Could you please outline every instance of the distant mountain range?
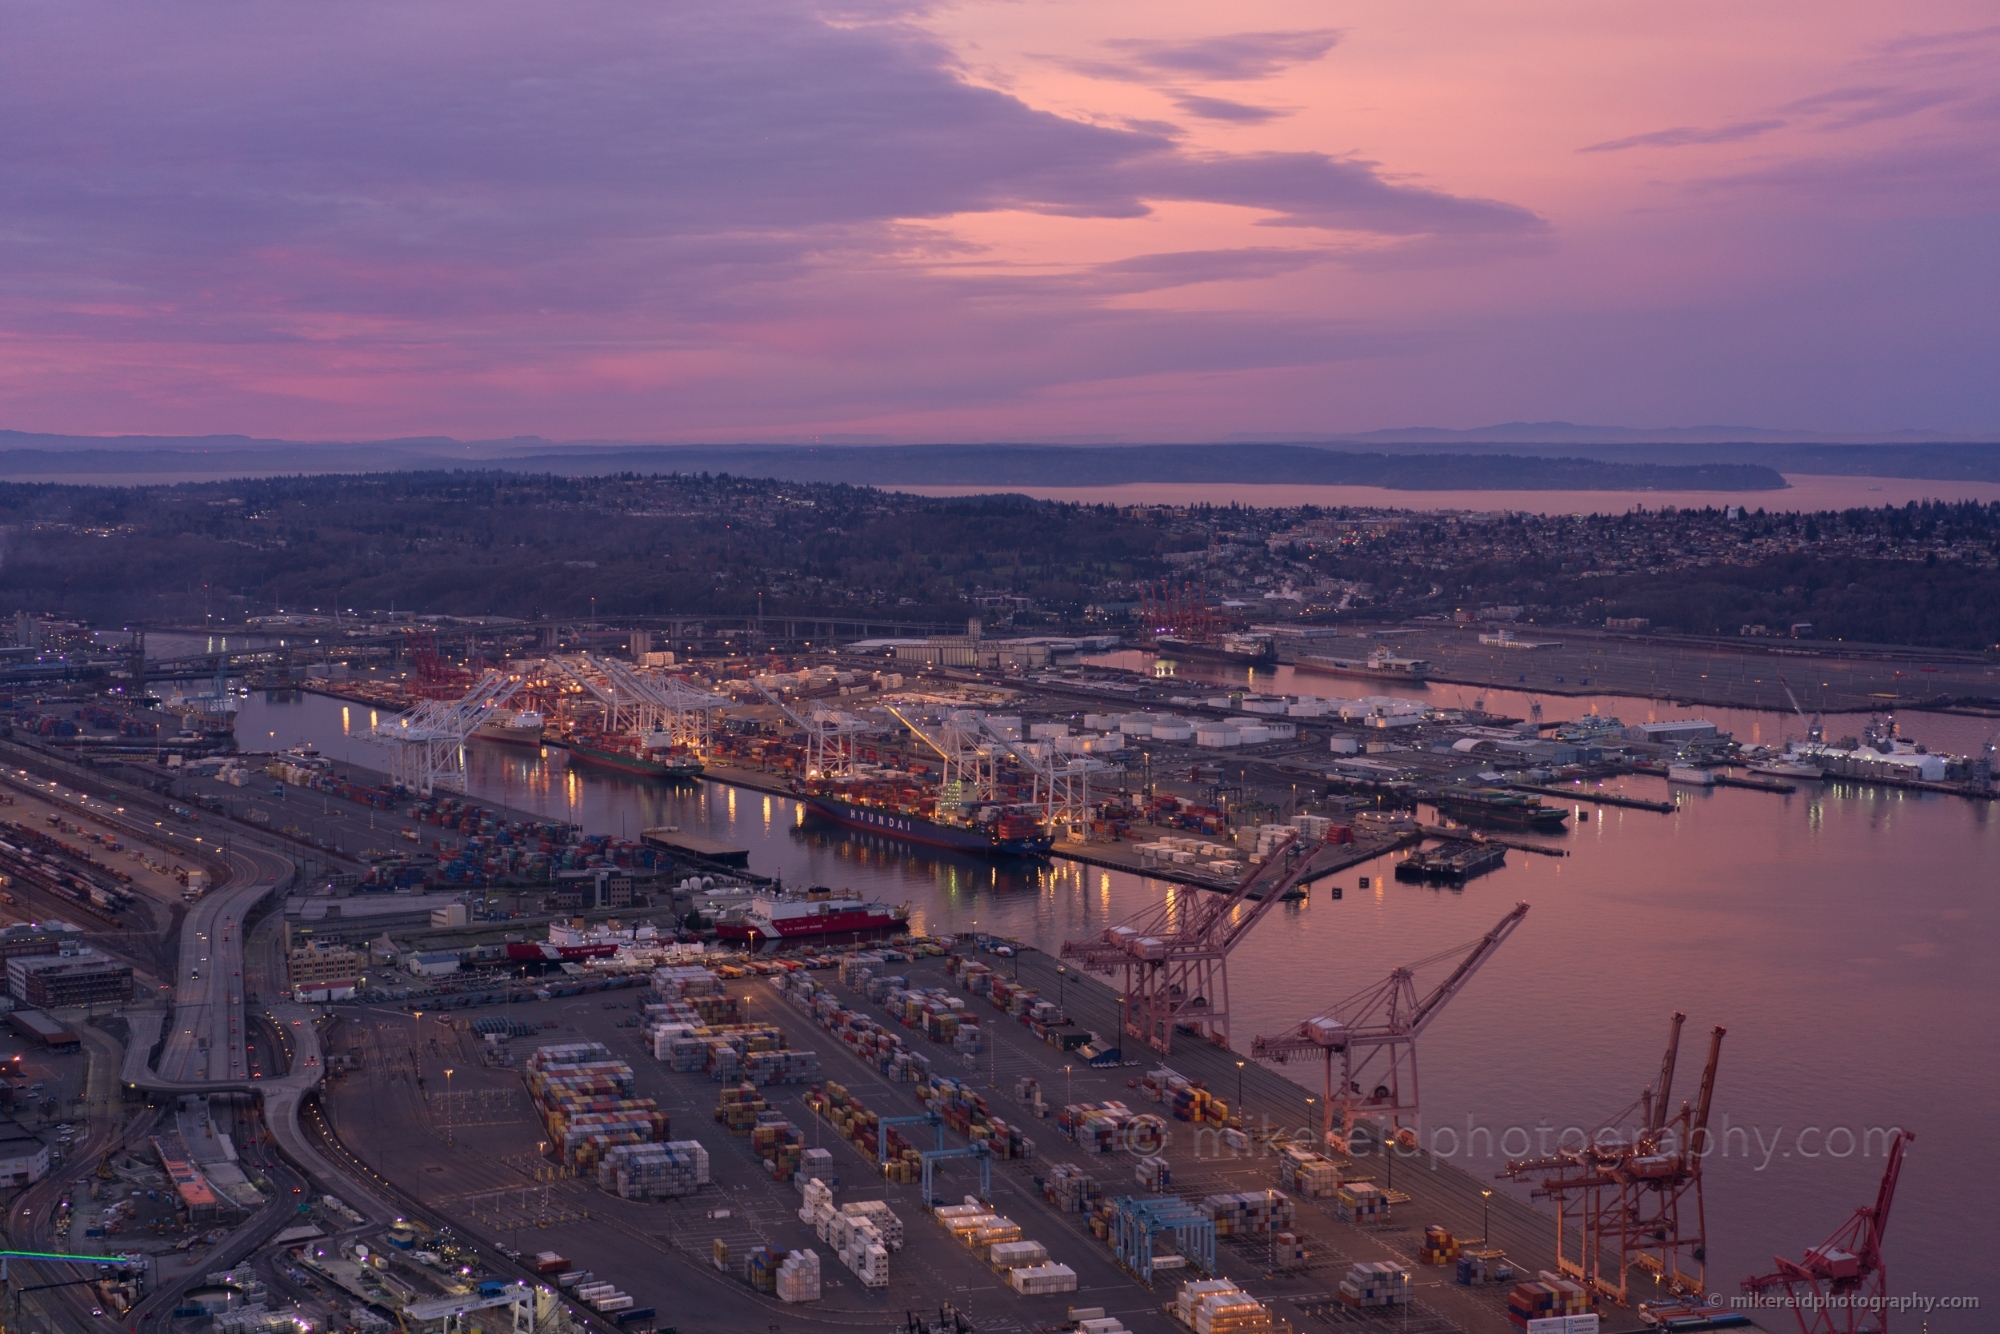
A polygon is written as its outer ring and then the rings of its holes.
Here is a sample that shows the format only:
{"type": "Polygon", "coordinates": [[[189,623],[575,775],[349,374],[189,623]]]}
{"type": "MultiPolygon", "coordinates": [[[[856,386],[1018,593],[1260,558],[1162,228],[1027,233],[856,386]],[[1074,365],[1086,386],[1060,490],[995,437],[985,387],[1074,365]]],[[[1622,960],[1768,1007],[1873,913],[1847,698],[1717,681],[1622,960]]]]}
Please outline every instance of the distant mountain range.
{"type": "Polygon", "coordinates": [[[1210,444],[638,444],[604,441],[555,442],[538,437],[472,441],[427,437],[351,442],[304,442],[233,435],[86,437],[0,431],[0,478],[110,483],[301,473],[348,473],[468,467],[568,474],[700,472],[885,486],[1104,486],[1130,482],[1245,483],[1378,486],[1398,490],[1694,490],[1744,492],[1783,489],[1785,473],[2000,482],[2000,444],[1907,439],[1857,443],[1778,432],[1709,427],[1656,431],[1552,423],[1516,423],[1465,432],[1416,428],[1337,438],[1223,441],[1210,444]]]}

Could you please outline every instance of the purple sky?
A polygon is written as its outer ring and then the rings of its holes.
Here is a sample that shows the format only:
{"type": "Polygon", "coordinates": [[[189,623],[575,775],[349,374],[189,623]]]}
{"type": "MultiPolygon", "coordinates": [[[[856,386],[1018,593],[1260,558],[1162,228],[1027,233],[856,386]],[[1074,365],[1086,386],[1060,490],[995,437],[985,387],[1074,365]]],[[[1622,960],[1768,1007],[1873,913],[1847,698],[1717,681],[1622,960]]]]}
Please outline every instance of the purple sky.
{"type": "Polygon", "coordinates": [[[1653,425],[1735,424],[1842,432],[1999,429],[2000,32],[1989,4],[1615,7],[1550,0],[1430,5],[1079,0],[947,4],[659,3],[67,3],[12,6],[0,45],[0,426],[42,431],[744,439],[1171,439],[1554,419],[1653,425]]]}

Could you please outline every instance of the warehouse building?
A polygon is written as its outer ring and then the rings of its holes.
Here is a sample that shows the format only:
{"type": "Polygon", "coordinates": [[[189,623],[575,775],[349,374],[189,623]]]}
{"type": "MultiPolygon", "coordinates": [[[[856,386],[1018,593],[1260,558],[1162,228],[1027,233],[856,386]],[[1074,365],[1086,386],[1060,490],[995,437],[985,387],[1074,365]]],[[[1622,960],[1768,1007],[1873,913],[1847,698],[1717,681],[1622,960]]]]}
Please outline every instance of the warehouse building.
{"type": "Polygon", "coordinates": [[[30,1132],[10,1117],[0,1117],[0,1187],[17,1188],[35,1183],[47,1176],[51,1166],[50,1148],[44,1140],[30,1132]]]}
{"type": "Polygon", "coordinates": [[[83,953],[48,956],[16,956],[7,960],[8,991],[19,1002],[36,1008],[123,1003],[132,1000],[134,987],[132,966],[98,955],[83,953]]]}

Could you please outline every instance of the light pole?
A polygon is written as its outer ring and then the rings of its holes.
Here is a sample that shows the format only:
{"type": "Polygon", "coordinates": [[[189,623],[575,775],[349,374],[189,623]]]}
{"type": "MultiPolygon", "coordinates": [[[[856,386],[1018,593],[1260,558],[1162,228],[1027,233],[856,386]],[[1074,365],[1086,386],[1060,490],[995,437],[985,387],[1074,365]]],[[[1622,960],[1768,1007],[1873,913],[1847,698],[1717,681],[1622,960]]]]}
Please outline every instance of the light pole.
{"type": "Polygon", "coordinates": [[[1481,1190],[1482,1200],[1482,1245],[1490,1245],[1490,1199],[1493,1193],[1491,1188],[1481,1190]]]}
{"type": "Polygon", "coordinates": [[[1309,1095],[1306,1100],[1308,1109],[1308,1129],[1315,1137],[1314,1141],[1316,1146],[1321,1138],[1318,1134],[1312,1111],[1316,1099],[1309,1095]]]}
{"type": "Polygon", "coordinates": [[[1071,1090],[1071,1076],[1072,1066],[1065,1064],[1065,1106],[1073,1105],[1073,1098],[1071,1090]]]}
{"type": "Polygon", "coordinates": [[[447,1148],[454,1147],[452,1116],[452,1106],[451,1083],[454,1070],[448,1066],[444,1071],[447,1082],[447,1088],[445,1114],[447,1137],[447,1148]]]}
{"type": "Polygon", "coordinates": [[[1239,1121],[1243,1116],[1243,1072],[1246,1062],[1238,1059],[1236,1066],[1238,1074],[1237,1091],[1237,1097],[1235,1108],[1239,1121]]]}
{"type": "Polygon", "coordinates": [[[1066,1008],[1066,966],[1058,965],[1059,989],[1059,1008],[1066,1008]]]}

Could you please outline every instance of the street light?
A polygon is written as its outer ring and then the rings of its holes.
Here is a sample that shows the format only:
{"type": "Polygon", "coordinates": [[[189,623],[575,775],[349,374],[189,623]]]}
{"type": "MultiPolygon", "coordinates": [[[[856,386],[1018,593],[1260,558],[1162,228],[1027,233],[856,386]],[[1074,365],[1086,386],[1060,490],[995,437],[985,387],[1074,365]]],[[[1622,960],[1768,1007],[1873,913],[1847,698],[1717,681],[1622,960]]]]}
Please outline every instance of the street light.
{"type": "Polygon", "coordinates": [[[1246,1062],[1238,1059],[1236,1066],[1238,1073],[1236,1111],[1240,1120],[1243,1115],[1243,1072],[1246,1062]]]}
{"type": "Polygon", "coordinates": [[[453,1130],[451,1115],[452,1109],[451,1082],[454,1072],[452,1068],[447,1067],[444,1071],[447,1082],[447,1092],[445,1114],[448,1147],[454,1147],[453,1130]]]}
{"type": "Polygon", "coordinates": [[[1490,1199],[1493,1194],[1493,1190],[1488,1188],[1481,1191],[1482,1199],[1482,1245],[1490,1245],[1490,1199]]]}

